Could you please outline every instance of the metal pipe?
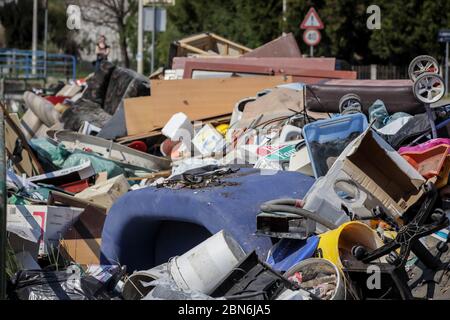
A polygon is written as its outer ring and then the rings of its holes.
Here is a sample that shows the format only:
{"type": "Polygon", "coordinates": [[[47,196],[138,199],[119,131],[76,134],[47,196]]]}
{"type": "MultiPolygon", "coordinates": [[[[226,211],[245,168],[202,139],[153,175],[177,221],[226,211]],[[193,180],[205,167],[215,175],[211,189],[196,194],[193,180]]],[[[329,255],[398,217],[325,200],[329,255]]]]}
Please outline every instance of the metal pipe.
{"type": "Polygon", "coordinates": [[[32,59],[32,74],[35,75],[36,73],[36,64],[37,56],[36,58],[37,50],[37,43],[38,39],[37,30],[38,8],[38,0],[34,0],[33,5],[33,11],[32,32],[32,52],[33,50],[32,59]]]}
{"type": "Polygon", "coordinates": [[[153,6],[153,22],[152,41],[152,48],[151,67],[151,73],[155,72],[154,71],[155,63],[155,53],[156,31],[157,25],[156,20],[157,18],[156,9],[157,11],[155,3],[153,6]]]}
{"type": "Polygon", "coordinates": [[[4,113],[3,108],[0,107],[0,300],[6,300],[6,280],[7,282],[6,273],[7,245],[7,234],[6,230],[7,218],[7,209],[6,200],[7,196],[6,189],[6,167],[5,144],[5,134],[4,113]]]}
{"type": "Polygon", "coordinates": [[[44,77],[47,78],[47,52],[48,32],[48,0],[45,0],[44,6],[45,5],[44,25],[44,77]]]}
{"type": "Polygon", "coordinates": [[[138,17],[138,39],[137,60],[137,72],[141,74],[143,74],[143,0],[139,0],[138,17]]]}
{"type": "Polygon", "coordinates": [[[448,74],[449,70],[449,42],[446,42],[446,49],[445,66],[445,76],[446,94],[450,93],[449,92],[448,84],[449,76],[448,74]]]}

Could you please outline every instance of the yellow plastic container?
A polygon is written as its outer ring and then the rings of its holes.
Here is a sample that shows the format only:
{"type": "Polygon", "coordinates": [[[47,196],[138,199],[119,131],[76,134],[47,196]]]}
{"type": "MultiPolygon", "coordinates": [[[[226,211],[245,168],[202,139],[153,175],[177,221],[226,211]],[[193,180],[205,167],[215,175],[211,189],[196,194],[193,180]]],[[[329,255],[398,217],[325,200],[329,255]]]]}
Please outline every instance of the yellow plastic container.
{"type": "Polygon", "coordinates": [[[229,128],[229,125],[227,124],[220,124],[222,125],[218,125],[215,129],[221,134],[223,135],[221,136],[225,136],[229,128]]]}
{"type": "Polygon", "coordinates": [[[355,259],[350,252],[354,246],[361,245],[370,250],[373,250],[383,245],[382,241],[374,230],[373,230],[367,225],[360,222],[353,221],[341,225],[336,229],[324,233],[319,236],[320,240],[318,246],[319,256],[330,261],[340,268],[343,268],[342,260],[350,260],[355,259]]]}

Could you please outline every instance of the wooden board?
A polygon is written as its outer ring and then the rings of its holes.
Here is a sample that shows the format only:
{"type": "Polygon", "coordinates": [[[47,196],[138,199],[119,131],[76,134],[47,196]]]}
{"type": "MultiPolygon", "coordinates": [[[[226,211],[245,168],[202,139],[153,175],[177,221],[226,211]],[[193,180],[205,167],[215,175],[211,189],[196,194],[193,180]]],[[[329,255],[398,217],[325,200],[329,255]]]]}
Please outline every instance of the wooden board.
{"type": "Polygon", "coordinates": [[[279,76],[275,77],[263,77],[193,80],[189,79],[181,80],[159,80],[151,81],[152,96],[126,99],[124,105],[126,123],[128,135],[133,135],[148,132],[162,128],[176,112],[184,112],[192,121],[205,119],[231,114],[235,105],[242,98],[254,96],[260,91],[280,85],[292,82],[292,77],[279,76]]]}

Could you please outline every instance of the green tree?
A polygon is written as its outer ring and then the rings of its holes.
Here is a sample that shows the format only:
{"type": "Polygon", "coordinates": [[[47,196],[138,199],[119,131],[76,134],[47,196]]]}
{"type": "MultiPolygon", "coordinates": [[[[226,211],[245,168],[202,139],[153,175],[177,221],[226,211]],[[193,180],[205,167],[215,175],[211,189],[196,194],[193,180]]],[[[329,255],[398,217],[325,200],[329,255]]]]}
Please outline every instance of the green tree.
{"type": "MultiPolygon", "coordinates": [[[[28,50],[31,49],[32,33],[32,22],[33,0],[19,0],[16,2],[11,2],[4,5],[0,11],[0,20],[5,27],[6,39],[6,44],[8,47],[28,50]]],[[[64,1],[56,0],[48,0],[48,47],[49,51],[62,51],[66,53],[77,55],[77,47],[73,40],[71,32],[65,32],[66,28],[66,6],[64,1]]],[[[44,12],[43,1],[38,1],[38,48],[43,50],[44,28],[44,12]]]]}
{"type": "Polygon", "coordinates": [[[408,62],[415,56],[422,54],[427,54],[435,56],[437,58],[442,58],[442,45],[437,42],[437,34],[439,29],[450,27],[449,21],[450,13],[450,1],[418,0],[399,0],[395,1],[387,0],[380,0],[379,4],[382,10],[382,29],[372,33],[369,43],[369,46],[374,56],[378,61],[396,64],[404,64],[408,62]]]}

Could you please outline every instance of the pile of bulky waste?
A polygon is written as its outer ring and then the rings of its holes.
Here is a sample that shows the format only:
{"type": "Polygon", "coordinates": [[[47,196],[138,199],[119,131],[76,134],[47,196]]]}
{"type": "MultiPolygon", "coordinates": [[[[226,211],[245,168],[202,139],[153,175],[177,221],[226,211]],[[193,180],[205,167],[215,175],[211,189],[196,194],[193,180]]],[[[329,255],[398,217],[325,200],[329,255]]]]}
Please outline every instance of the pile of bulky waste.
{"type": "Polygon", "coordinates": [[[436,59],[423,55],[411,61],[410,80],[358,80],[354,71],[335,70],[335,58],[303,58],[291,33],[253,50],[209,33],[181,40],[173,44],[170,66],[147,77],[105,61],[93,75],[44,92],[25,92],[20,109],[2,103],[5,133],[7,212],[8,298],[22,300],[204,300],[301,300],[450,299],[449,283],[450,152],[450,106],[443,101],[446,90],[436,59]],[[214,49],[192,50],[196,40],[208,37],[214,40],[214,49]]]}

